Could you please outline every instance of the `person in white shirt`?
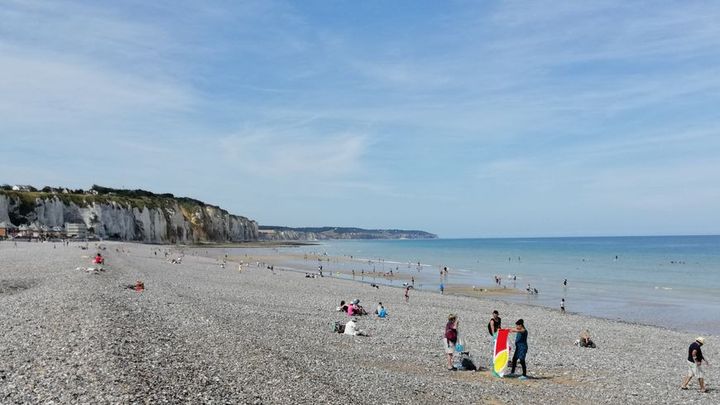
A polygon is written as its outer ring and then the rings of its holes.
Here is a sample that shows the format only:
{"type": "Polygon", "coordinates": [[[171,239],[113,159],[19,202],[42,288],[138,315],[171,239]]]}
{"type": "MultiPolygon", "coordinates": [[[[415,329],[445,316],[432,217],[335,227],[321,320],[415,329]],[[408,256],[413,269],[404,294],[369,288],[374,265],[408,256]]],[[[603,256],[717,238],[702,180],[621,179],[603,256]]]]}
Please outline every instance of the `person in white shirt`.
{"type": "Polygon", "coordinates": [[[368,336],[366,332],[358,328],[356,320],[354,318],[352,319],[346,323],[345,327],[344,334],[348,335],[357,336],[368,336]]]}

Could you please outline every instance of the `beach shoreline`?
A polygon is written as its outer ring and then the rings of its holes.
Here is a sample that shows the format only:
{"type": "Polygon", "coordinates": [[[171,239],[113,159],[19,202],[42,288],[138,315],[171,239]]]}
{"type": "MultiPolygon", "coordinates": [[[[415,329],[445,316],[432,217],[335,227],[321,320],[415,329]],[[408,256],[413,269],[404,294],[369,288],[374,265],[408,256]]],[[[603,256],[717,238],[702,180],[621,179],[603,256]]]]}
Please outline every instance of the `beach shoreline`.
{"type": "MultiPolygon", "coordinates": [[[[410,292],[410,302],[405,304],[401,288],[375,287],[338,277],[306,278],[303,271],[283,271],[232,263],[221,267],[217,257],[205,257],[185,249],[184,257],[175,247],[109,242],[101,252],[107,259],[104,273],[85,273],[96,250],[94,243],[86,250],[47,243],[0,244],[3,287],[0,292],[0,325],[6,333],[0,348],[5,354],[0,360],[0,397],[9,402],[78,402],[111,403],[151,400],[159,402],[313,403],[347,402],[354,403],[511,403],[515,402],[634,403],[680,402],[715,403],[720,399],[714,389],[718,376],[713,367],[706,370],[709,394],[678,389],[686,368],[687,347],[696,335],[650,326],[630,324],[486,298],[466,297],[419,290],[410,292]],[[528,381],[492,377],[488,370],[491,340],[486,327],[492,309],[498,309],[506,327],[522,317],[529,331],[528,381]],[[482,372],[446,372],[441,338],[445,319],[450,312],[460,315],[460,332],[482,372]],[[389,319],[361,316],[358,324],[372,336],[365,338],[332,334],[331,323],[348,321],[346,315],[334,311],[340,300],[358,298],[369,311],[381,300],[390,313],[389,319]],[[599,348],[585,349],[572,345],[581,330],[588,328],[599,348]],[[142,294],[123,288],[139,279],[146,284],[142,294]],[[181,258],[181,265],[168,262],[171,258],[181,258]]],[[[707,358],[716,359],[718,336],[707,336],[707,358]]]]}
{"type": "MultiPolygon", "coordinates": [[[[314,261],[321,256],[324,263],[361,263],[368,260],[367,258],[351,258],[344,256],[325,256],[318,254],[310,256],[304,260],[300,260],[307,254],[282,252],[273,250],[260,255],[255,254],[247,256],[229,255],[226,260],[236,264],[253,265],[248,261],[257,261],[261,267],[272,265],[278,270],[290,271],[298,273],[320,275],[314,261]]],[[[451,295],[497,301],[507,305],[521,305],[545,309],[558,312],[559,309],[533,302],[525,290],[507,286],[498,287],[489,283],[485,284],[456,282],[448,284],[445,278],[445,288],[444,295],[451,295]],[[516,299],[528,296],[528,301],[521,302],[516,299]]],[[[390,277],[386,276],[382,272],[366,273],[364,278],[360,278],[359,271],[353,279],[351,272],[347,270],[325,270],[324,277],[348,280],[364,284],[377,284],[392,288],[402,289],[411,281],[410,274],[399,272],[390,277]]],[[[633,325],[655,327],[685,333],[707,334],[708,333],[681,326],[676,327],[639,320],[627,320],[569,310],[567,314],[572,314],[633,325]]],[[[419,279],[416,289],[435,294],[442,295],[436,287],[437,283],[427,282],[428,278],[419,279]]],[[[213,254],[202,254],[203,247],[189,246],[190,251],[211,259],[221,260],[223,256],[213,250],[213,254]]],[[[259,250],[272,249],[288,246],[232,246],[231,248],[259,250]]],[[[434,268],[439,266],[424,264],[425,267],[434,268]]],[[[372,259],[377,262],[382,259],[372,259]]]]}

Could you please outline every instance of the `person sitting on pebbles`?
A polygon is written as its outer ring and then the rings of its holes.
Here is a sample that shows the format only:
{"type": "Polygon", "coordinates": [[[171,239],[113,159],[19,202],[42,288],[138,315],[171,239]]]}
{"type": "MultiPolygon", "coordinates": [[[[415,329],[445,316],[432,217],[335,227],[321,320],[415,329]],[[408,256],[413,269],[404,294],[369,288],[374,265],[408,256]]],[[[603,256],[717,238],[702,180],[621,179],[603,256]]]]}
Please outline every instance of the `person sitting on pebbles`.
{"type": "Polygon", "coordinates": [[[94,257],[93,262],[94,264],[103,265],[104,263],[104,259],[100,253],[96,253],[98,254],[94,257]]]}
{"type": "Polygon", "coordinates": [[[381,302],[380,303],[379,301],[378,306],[375,312],[376,315],[381,318],[385,318],[387,315],[387,311],[381,302]]]}
{"type": "Polygon", "coordinates": [[[591,340],[590,335],[588,329],[584,329],[580,334],[579,338],[576,342],[576,345],[583,347],[594,348],[596,347],[595,343],[591,340]]]}
{"type": "Polygon", "coordinates": [[[339,312],[347,312],[348,310],[348,306],[344,300],[341,300],[339,305],[336,310],[339,312]]]}
{"type": "Polygon", "coordinates": [[[369,334],[365,331],[359,329],[357,325],[357,321],[356,318],[352,318],[345,324],[345,329],[343,333],[347,335],[358,336],[369,336],[369,334]]]}
{"type": "Polygon", "coordinates": [[[347,312],[348,316],[367,315],[367,313],[362,306],[359,305],[360,300],[358,299],[354,299],[348,307],[347,312]]]}

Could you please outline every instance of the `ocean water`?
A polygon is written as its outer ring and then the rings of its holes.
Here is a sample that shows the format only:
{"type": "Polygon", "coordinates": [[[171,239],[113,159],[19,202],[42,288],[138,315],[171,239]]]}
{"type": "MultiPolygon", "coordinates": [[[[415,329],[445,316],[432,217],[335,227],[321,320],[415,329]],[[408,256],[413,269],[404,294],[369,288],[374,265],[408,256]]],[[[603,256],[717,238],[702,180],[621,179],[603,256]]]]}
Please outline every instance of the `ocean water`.
{"type": "MultiPolygon", "coordinates": [[[[494,275],[502,275],[503,285],[524,291],[528,284],[539,291],[538,295],[519,294],[506,296],[501,299],[559,309],[561,298],[565,298],[567,311],[700,333],[720,334],[720,236],[654,236],[648,237],[517,238],[489,239],[385,240],[326,241],[318,245],[288,249],[324,253],[330,256],[351,256],[368,269],[371,265],[378,271],[393,270],[400,274],[421,275],[420,289],[437,290],[440,282],[439,271],[444,265],[450,267],[447,283],[494,287],[494,275]],[[421,272],[417,272],[417,262],[422,264],[421,272]],[[508,275],[515,275],[517,279],[514,283],[508,275]],[[567,287],[563,286],[564,279],[568,280],[567,287]]],[[[326,269],[332,271],[334,265],[361,269],[353,263],[345,265],[328,263],[326,269]]]]}

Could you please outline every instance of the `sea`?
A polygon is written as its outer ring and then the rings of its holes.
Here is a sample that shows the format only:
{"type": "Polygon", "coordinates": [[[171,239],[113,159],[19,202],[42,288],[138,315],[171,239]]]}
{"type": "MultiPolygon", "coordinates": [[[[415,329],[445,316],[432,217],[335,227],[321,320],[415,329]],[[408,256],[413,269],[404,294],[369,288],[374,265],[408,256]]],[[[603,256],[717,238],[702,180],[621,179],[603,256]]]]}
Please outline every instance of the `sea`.
{"type": "MultiPolygon", "coordinates": [[[[341,265],[361,271],[358,264],[384,272],[391,270],[397,273],[424,274],[416,288],[438,291],[441,281],[439,270],[448,267],[447,285],[462,284],[479,287],[496,287],[495,277],[500,276],[502,286],[519,290],[518,294],[503,295],[502,300],[559,309],[561,300],[565,298],[567,311],[610,319],[659,326],[677,330],[720,335],[720,236],[639,236],[635,237],[590,237],[399,240],[343,240],[323,241],[316,245],[286,248],[288,252],[302,252],[333,256],[353,257],[353,262],[341,265]],[[538,294],[526,294],[527,285],[538,294]]],[[[340,264],[327,263],[327,271],[340,264]]]]}

